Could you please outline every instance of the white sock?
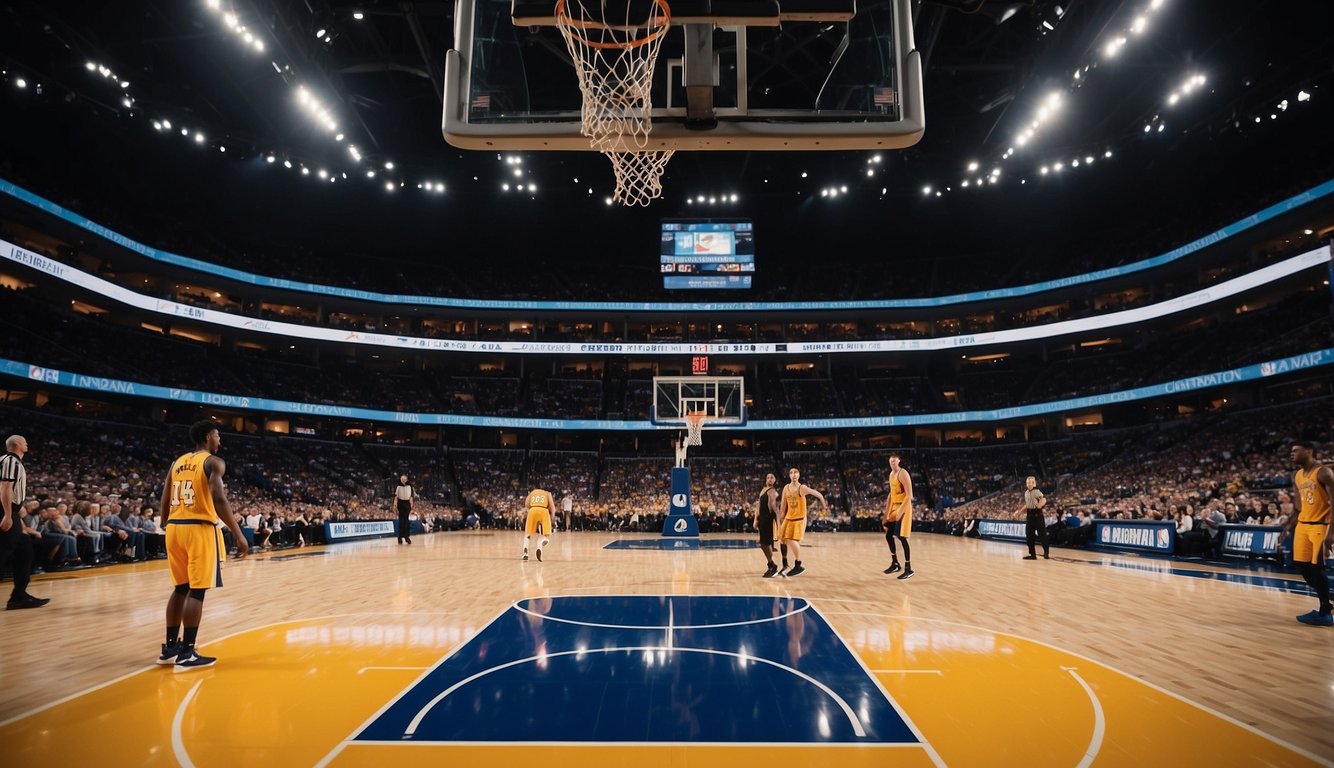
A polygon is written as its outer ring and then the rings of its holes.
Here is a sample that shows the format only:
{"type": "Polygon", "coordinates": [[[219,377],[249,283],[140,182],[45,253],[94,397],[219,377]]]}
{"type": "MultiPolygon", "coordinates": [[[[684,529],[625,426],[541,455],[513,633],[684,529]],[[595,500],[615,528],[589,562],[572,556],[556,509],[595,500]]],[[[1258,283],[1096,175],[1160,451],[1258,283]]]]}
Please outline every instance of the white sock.
{"type": "Polygon", "coordinates": [[[528,554],[530,542],[531,537],[525,535],[523,551],[523,554],[528,554]]]}

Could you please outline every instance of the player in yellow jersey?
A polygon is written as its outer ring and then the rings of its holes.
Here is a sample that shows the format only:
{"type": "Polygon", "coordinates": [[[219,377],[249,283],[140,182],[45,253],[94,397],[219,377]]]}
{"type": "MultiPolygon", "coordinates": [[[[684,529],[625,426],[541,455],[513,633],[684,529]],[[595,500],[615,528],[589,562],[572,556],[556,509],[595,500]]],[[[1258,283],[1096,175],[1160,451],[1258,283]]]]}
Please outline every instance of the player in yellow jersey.
{"type": "Polygon", "coordinates": [[[827,509],[828,505],[821,493],[800,482],[800,471],[792,467],[789,471],[790,482],[784,486],[781,496],[780,525],[780,536],[783,544],[788,545],[793,557],[793,568],[788,572],[779,571],[779,575],[789,577],[799,575],[805,571],[801,560],[799,543],[803,538],[807,520],[807,508],[806,495],[814,495],[827,509]]]}
{"type": "Polygon", "coordinates": [[[899,538],[903,546],[904,558],[903,572],[897,578],[902,581],[911,578],[914,574],[910,559],[910,546],[908,541],[911,531],[913,494],[911,478],[908,472],[900,466],[900,455],[892,452],[889,457],[890,470],[889,481],[889,492],[885,514],[882,520],[882,526],[892,557],[892,564],[882,572],[891,574],[901,570],[896,550],[895,537],[899,538]]]}
{"type": "Polygon", "coordinates": [[[536,559],[542,562],[542,550],[549,542],[549,537],[551,530],[551,511],[553,506],[551,494],[547,491],[542,489],[534,489],[527,497],[525,505],[527,509],[527,515],[525,525],[525,534],[522,560],[527,561],[529,557],[528,553],[532,536],[536,533],[542,536],[535,551],[536,559]]]}
{"type": "Polygon", "coordinates": [[[1326,564],[1327,552],[1331,543],[1331,500],[1334,497],[1334,471],[1314,459],[1314,443],[1296,440],[1291,447],[1291,458],[1298,468],[1294,476],[1294,489],[1298,497],[1296,514],[1290,516],[1284,534],[1293,534],[1293,559],[1307,584],[1314,590],[1319,601],[1318,609],[1297,617],[1298,622],[1318,626],[1334,626],[1334,611],[1331,607],[1330,590],[1326,564]]]}
{"type": "Polygon", "coordinates": [[[174,588],[166,609],[166,642],[156,663],[173,666],[177,672],[212,666],[217,659],[198,655],[195,645],[207,588],[222,586],[221,567],[225,554],[219,520],[230,529],[236,541],[238,559],[244,558],[248,551],[248,544],[231,511],[222,480],[226,467],[225,462],[215,454],[220,446],[220,438],[216,423],[206,419],[190,426],[190,437],[196,449],[173,462],[166,480],[159,505],[160,518],[165,529],[169,571],[174,588]]]}

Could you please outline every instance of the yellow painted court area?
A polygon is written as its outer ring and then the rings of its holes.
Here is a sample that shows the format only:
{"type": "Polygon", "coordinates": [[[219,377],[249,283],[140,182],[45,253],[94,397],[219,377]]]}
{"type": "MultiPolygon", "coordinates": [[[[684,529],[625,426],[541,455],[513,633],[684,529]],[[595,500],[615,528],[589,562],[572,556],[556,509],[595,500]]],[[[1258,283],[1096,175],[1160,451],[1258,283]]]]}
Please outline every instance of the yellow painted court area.
{"type": "MultiPolygon", "coordinates": [[[[507,547],[496,546],[496,563],[477,561],[489,542],[435,536],[408,555],[381,541],[349,546],[335,557],[229,566],[230,587],[208,597],[203,651],[221,658],[216,668],[184,673],[138,663],[118,677],[112,664],[93,689],[49,700],[0,727],[9,765],[375,766],[506,765],[667,767],[760,765],[807,766],[1027,765],[1040,766],[1330,766],[1321,744],[1291,748],[1240,723],[1081,655],[973,622],[915,614],[933,604],[929,564],[920,581],[893,583],[854,573],[854,565],[869,571],[879,551],[852,536],[811,548],[808,563],[832,566],[786,582],[753,580],[755,552],[609,553],[596,540],[570,536],[549,563],[518,565],[507,547]],[[360,727],[433,666],[522,596],[533,596],[536,567],[548,594],[624,592],[628,586],[612,572],[638,572],[641,594],[756,594],[765,591],[809,598],[912,722],[929,745],[866,746],[743,744],[535,744],[347,743],[360,727]],[[225,607],[259,587],[272,596],[275,585],[339,579],[353,566],[364,569],[352,611],[286,619],[237,618],[225,607]],[[489,592],[473,592],[453,609],[449,590],[428,592],[442,569],[458,568],[462,560],[493,584],[489,592]],[[208,633],[207,610],[253,626],[208,633]],[[864,579],[869,589],[845,590],[838,579],[864,579]],[[875,590],[897,590],[884,600],[874,600],[875,590]],[[734,570],[747,578],[719,576],[734,570]]],[[[68,612],[78,586],[102,596],[129,589],[125,602],[139,601],[137,582],[161,586],[163,575],[150,570],[116,579],[62,579],[68,612]]],[[[1104,579],[1104,588],[1158,592],[1162,583],[1079,563],[1050,563],[1073,579],[1104,579]]],[[[1012,568],[1007,550],[924,536],[921,549],[977,558],[995,568],[1012,568]]],[[[126,629],[141,660],[156,634],[156,605],[137,614],[140,626],[126,629]]],[[[60,623],[60,601],[51,612],[29,611],[6,626],[31,633],[60,623]]],[[[5,668],[6,684],[34,685],[31,679],[5,668]]],[[[1221,601],[1235,588],[1187,582],[1191,588],[1216,588],[1221,601]]],[[[1299,604],[1291,596],[1275,595],[1280,605],[1299,604]]]]}

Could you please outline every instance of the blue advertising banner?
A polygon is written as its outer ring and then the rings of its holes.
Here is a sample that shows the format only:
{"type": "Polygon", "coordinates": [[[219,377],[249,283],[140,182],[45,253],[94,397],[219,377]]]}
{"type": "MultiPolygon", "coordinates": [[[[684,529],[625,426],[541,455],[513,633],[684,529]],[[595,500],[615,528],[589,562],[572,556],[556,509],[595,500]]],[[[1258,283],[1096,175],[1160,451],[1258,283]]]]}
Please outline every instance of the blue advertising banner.
{"type": "Polygon", "coordinates": [[[379,293],[254,274],[163,251],[138,242],[1,178],[1,192],[146,258],[251,285],[270,288],[388,304],[513,311],[528,310],[643,312],[720,312],[877,310],[948,306],[1026,296],[1127,275],[1168,264],[1333,193],[1334,179],[1330,180],[1234,222],[1196,240],[1159,255],[1131,263],[1027,285],[926,298],[876,300],[781,302],[615,302],[494,300],[379,293]]]}
{"type": "Polygon", "coordinates": [[[1093,543],[1097,546],[1170,554],[1174,553],[1176,531],[1174,521],[1122,520],[1094,520],[1095,534],[1093,543]]]}
{"type": "Polygon", "coordinates": [[[1223,554],[1244,555],[1278,556],[1278,544],[1282,530],[1282,526],[1269,526],[1234,524],[1220,525],[1223,537],[1223,554]]]}
{"type": "MultiPolygon", "coordinates": [[[[143,398],[286,415],[318,416],[426,426],[437,425],[512,429],[646,431],[656,428],[650,420],[617,420],[534,418],[443,413],[419,413],[292,401],[173,388],[69,372],[0,358],[0,374],[50,385],[143,398]]],[[[1334,363],[1334,347],[1225,371],[1209,373],[1123,391],[997,409],[871,417],[752,420],[731,429],[745,431],[849,429],[1007,421],[1197,391],[1326,366],[1334,363]]]]}
{"type": "Polygon", "coordinates": [[[984,539],[993,539],[1026,542],[1026,523],[1022,521],[998,520],[978,520],[977,526],[980,537],[984,539]]]}

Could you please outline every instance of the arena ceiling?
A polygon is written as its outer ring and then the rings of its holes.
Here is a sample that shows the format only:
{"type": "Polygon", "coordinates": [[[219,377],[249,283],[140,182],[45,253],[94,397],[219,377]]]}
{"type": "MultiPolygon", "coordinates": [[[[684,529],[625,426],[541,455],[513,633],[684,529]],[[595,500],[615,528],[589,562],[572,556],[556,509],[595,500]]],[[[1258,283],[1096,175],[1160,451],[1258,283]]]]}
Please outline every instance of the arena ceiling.
{"type": "Polygon", "coordinates": [[[324,0],[156,0],[120,3],[8,1],[0,9],[5,164],[18,181],[66,201],[108,193],[78,181],[85,174],[135,187],[134,203],[187,221],[241,249],[296,244],[332,252],[406,250],[436,259],[452,246],[513,245],[520,253],[547,254],[581,235],[579,247],[615,256],[652,248],[658,218],[670,216],[747,216],[757,219],[758,237],[793,245],[781,258],[817,258],[829,247],[881,259],[928,249],[979,250],[1039,234],[1055,249],[1178,213],[1173,208],[1200,204],[1200,187],[1234,200],[1266,185],[1275,186],[1333,156],[1329,127],[1334,97],[1334,6],[1321,0],[1268,4],[1238,0],[1082,0],[1048,1],[924,0],[914,4],[916,43],[925,56],[927,131],[920,145],[892,153],[680,153],[668,170],[665,197],[647,210],[610,209],[604,201],[613,184],[604,159],[589,153],[524,153],[524,181],[536,190],[519,195],[499,188],[514,170],[505,157],[452,149],[440,136],[443,56],[452,45],[454,3],[324,0]],[[1062,96],[1060,115],[1044,122],[1037,117],[1054,93],[1062,96]],[[1036,124],[1040,129],[1018,149],[1015,141],[1036,124]],[[298,103],[303,88],[319,103],[298,103]]]}

